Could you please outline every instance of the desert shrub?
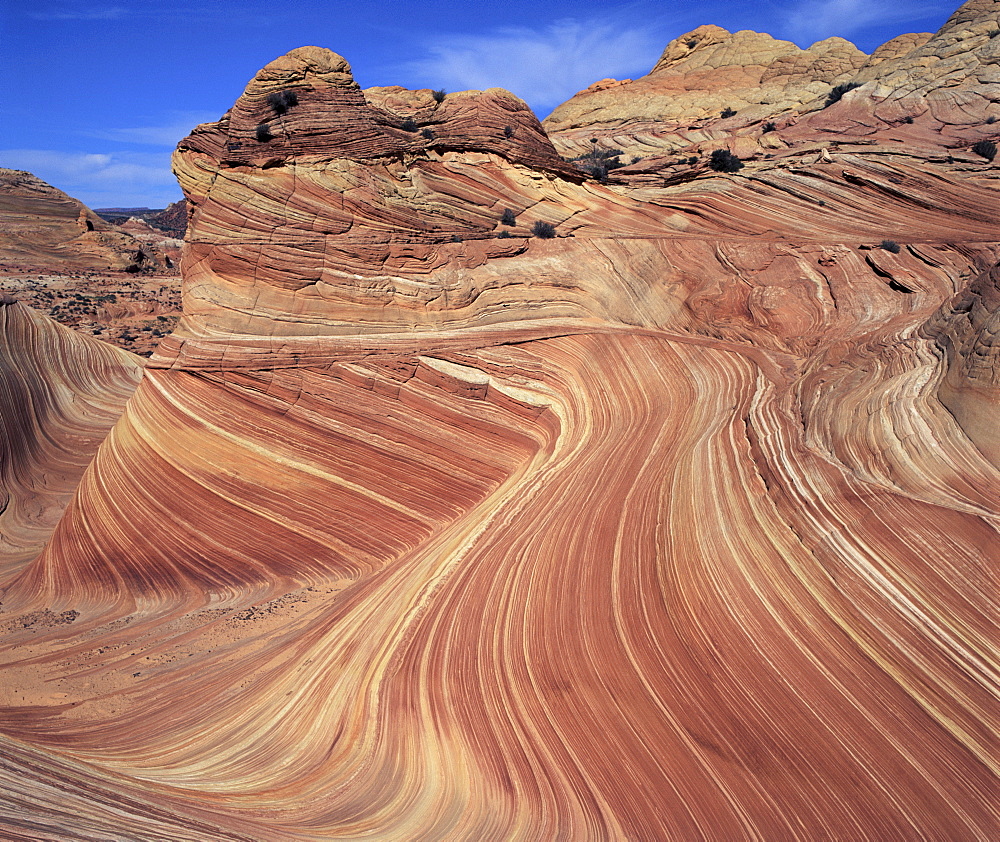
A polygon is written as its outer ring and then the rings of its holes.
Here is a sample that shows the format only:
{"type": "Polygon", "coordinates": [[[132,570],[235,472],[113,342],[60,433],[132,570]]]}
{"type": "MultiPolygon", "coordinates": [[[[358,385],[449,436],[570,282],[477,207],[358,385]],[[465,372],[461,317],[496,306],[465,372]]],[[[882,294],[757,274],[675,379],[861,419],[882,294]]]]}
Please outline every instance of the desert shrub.
{"type": "Polygon", "coordinates": [[[446,96],[446,91],[443,89],[440,89],[432,91],[432,97],[436,103],[442,103],[446,96]]]}
{"type": "Polygon", "coordinates": [[[463,242],[463,237],[457,234],[453,234],[450,239],[450,242],[454,243],[458,243],[463,242]]]}
{"type": "MultiPolygon", "coordinates": [[[[607,173],[611,170],[626,166],[619,158],[624,152],[619,149],[601,150],[594,146],[590,151],[582,155],[571,158],[564,159],[574,164],[580,169],[603,181],[607,177],[607,173]]],[[[591,143],[596,143],[597,139],[592,139],[591,143]]]]}
{"type": "Polygon", "coordinates": [[[633,156],[631,159],[630,164],[634,164],[638,163],[643,160],[641,156],[633,156]]]}
{"type": "Polygon", "coordinates": [[[421,135],[424,139],[431,140],[435,139],[435,134],[433,130],[429,128],[426,128],[421,131],[421,135]]]}
{"type": "Polygon", "coordinates": [[[711,157],[709,163],[710,168],[718,172],[733,173],[738,171],[743,168],[743,164],[741,160],[726,149],[716,149],[711,153],[711,157]]]}
{"type": "Polygon", "coordinates": [[[991,161],[995,158],[997,151],[997,146],[993,141],[987,140],[978,140],[971,148],[972,152],[991,161]]]}
{"type": "Polygon", "coordinates": [[[407,118],[402,122],[401,127],[404,131],[411,132],[416,132],[418,129],[418,125],[413,118],[407,118]]]}
{"type": "Polygon", "coordinates": [[[996,116],[991,115],[985,120],[986,124],[993,124],[998,121],[997,120],[996,116]]]}
{"type": "Polygon", "coordinates": [[[698,163],[699,160],[697,156],[691,156],[687,159],[687,163],[692,166],[698,163]]]}
{"type": "Polygon", "coordinates": [[[514,211],[508,208],[504,210],[500,219],[501,224],[507,226],[514,226],[516,223],[516,219],[514,211]]]}
{"type": "Polygon", "coordinates": [[[505,230],[501,230],[496,236],[498,238],[511,238],[511,233],[505,230]]]}
{"type": "Polygon", "coordinates": [[[764,123],[762,129],[762,133],[767,133],[774,132],[777,127],[773,121],[769,121],[764,123]]]}
{"type": "Polygon", "coordinates": [[[721,112],[720,117],[723,118],[729,118],[737,115],[737,111],[731,108],[727,107],[721,112]]]}
{"type": "Polygon", "coordinates": [[[908,124],[912,124],[914,123],[914,119],[912,115],[907,115],[904,119],[904,123],[908,124]]]}
{"type": "Polygon", "coordinates": [[[556,233],[556,227],[550,223],[538,219],[532,226],[531,231],[533,236],[544,239],[549,239],[555,237],[556,233]]]}
{"type": "Polygon", "coordinates": [[[293,91],[286,90],[278,92],[273,92],[267,96],[267,102],[276,115],[283,115],[292,107],[298,105],[298,101],[297,94],[293,91]]]}
{"type": "Polygon", "coordinates": [[[265,143],[271,140],[274,136],[271,132],[269,127],[265,122],[257,125],[255,133],[256,139],[258,142],[265,143]]]}
{"type": "Polygon", "coordinates": [[[878,247],[894,254],[900,253],[901,249],[900,245],[895,241],[886,239],[880,242],[878,247]]]}
{"type": "Polygon", "coordinates": [[[510,125],[505,125],[504,130],[504,136],[509,139],[513,137],[514,133],[514,128],[510,125]]]}
{"type": "Polygon", "coordinates": [[[831,106],[837,102],[848,92],[861,86],[860,83],[852,82],[848,83],[841,83],[832,88],[827,97],[824,108],[831,106]]]}

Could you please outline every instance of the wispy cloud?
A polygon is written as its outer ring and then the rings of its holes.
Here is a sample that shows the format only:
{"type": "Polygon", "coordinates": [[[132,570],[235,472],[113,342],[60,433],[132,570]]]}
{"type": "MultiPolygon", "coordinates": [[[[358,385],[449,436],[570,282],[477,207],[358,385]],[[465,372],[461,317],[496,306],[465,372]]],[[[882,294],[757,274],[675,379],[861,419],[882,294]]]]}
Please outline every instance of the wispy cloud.
{"type": "Polygon", "coordinates": [[[12,169],[26,170],[91,207],[126,206],[161,207],[180,198],[180,190],[170,168],[168,155],[161,153],[96,154],[92,153],[29,149],[0,149],[0,166],[12,169]]]}
{"type": "Polygon", "coordinates": [[[67,4],[60,4],[61,8],[53,10],[37,10],[28,12],[28,17],[36,20],[53,21],[81,21],[114,20],[125,17],[128,13],[127,9],[119,6],[103,7],[96,7],[90,4],[82,3],[69,3],[67,4]]]}
{"type": "Polygon", "coordinates": [[[198,124],[217,121],[222,114],[217,112],[199,111],[184,112],[174,111],[164,115],[167,122],[157,125],[120,128],[114,128],[92,133],[91,136],[103,139],[129,143],[173,148],[182,139],[198,124]]]}
{"type": "Polygon", "coordinates": [[[874,3],[869,0],[799,0],[787,10],[785,31],[798,43],[806,45],[834,34],[846,37],[871,27],[892,25],[922,18],[940,11],[944,4],[937,2],[918,2],[874,3]]]}
{"type": "Polygon", "coordinates": [[[538,108],[555,106],[601,77],[619,78],[644,74],[652,67],[666,43],[660,34],[639,28],[616,25],[609,21],[566,19],[539,29],[522,27],[500,29],[485,35],[453,35],[441,37],[429,44],[427,57],[405,64],[406,71],[424,80],[428,86],[455,90],[500,87],[508,89],[538,108]]]}

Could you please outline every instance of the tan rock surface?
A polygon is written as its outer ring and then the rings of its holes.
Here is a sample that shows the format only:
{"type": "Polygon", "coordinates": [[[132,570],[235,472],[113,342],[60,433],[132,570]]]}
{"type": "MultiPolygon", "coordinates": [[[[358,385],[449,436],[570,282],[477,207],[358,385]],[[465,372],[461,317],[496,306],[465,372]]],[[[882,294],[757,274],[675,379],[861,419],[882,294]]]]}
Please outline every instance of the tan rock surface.
{"type": "Polygon", "coordinates": [[[718,27],[701,27],[671,42],[652,71],[640,79],[618,83],[608,79],[574,97],[555,110],[543,123],[559,151],[569,157],[584,153],[595,136],[601,148],[620,148],[629,158],[680,154],[701,156],[715,148],[728,148],[741,157],[784,153],[804,144],[845,142],[862,137],[873,143],[965,150],[978,140],[997,137],[995,121],[1000,119],[1000,37],[1000,1],[972,0],[955,12],[938,33],[899,35],[867,57],[847,42],[833,37],[804,49],[753,31],[730,33],[718,27]],[[843,83],[857,86],[830,107],[824,107],[832,87],[843,83]],[[774,123],[778,131],[764,134],[763,125],[774,123]],[[737,111],[733,117],[721,118],[725,109],[737,111]]]}
{"type": "Polygon", "coordinates": [[[27,172],[0,168],[0,263],[13,264],[21,268],[40,268],[57,271],[94,270],[139,271],[166,269],[167,262],[161,249],[150,243],[145,243],[126,233],[113,228],[79,202],[27,172]]]}
{"type": "Polygon", "coordinates": [[[832,85],[850,79],[865,63],[867,56],[843,38],[829,38],[803,50],[792,43],[747,30],[733,33],[716,26],[702,26],[672,41],[647,76],[613,85],[598,83],[557,108],[543,123],[561,150],[577,155],[586,151],[590,136],[597,136],[613,146],[624,148],[629,155],[643,155],[654,149],[676,149],[686,146],[685,133],[699,130],[718,121],[727,108],[737,113],[723,123],[728,129],[778,118],[801,109],[804,104],[826,94],[832,85]]]}
{"type": "Polygon", "coordinates": [[[174,164],[192,210],[183,267],[185,320],[161,346],[42,554],[4,584],[0,662],[1,801],[29,804],[26,818],[0,818],[12,831],[115,838],[117,815],[135,817],[136,837],[274,839],[709,839],[988,839],[997,835],[996,562],[1000,540],[1000,474],[988,425],[999,248],[995,168],[966,154],[946,158],[940,141],[823,144],[806,135],[730,174],[655,159],[619,170],[604,185],[561,164],[544,134],[511,96],[494,91],[434,97],[389,87],[361,93],[340,56],[307,47],[267,65],[223,121],[197,128],[179,147],[174,164]],[[296,90],[279,116],[266,95],[296,90]],[[553,238],[528,236],[537,221],[555,225],[553,238]],[[81,826],[52,792],[66,793],[81,826]],[[257,141],[261,121],[280,129],[257,141]]]}

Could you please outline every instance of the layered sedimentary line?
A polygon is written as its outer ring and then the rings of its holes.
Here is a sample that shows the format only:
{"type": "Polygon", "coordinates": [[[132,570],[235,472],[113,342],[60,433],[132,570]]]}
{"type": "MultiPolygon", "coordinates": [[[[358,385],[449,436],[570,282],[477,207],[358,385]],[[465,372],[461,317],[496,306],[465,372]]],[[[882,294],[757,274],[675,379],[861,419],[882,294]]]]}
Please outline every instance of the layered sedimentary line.
{"type": "MultiPolygon", "coordinates": [[[[8,720],[3,729],[164,790],[172,800],[210,808],[224,828],[254,820],[276,838],[796,838],[986,838],[996,823],[987,768],[993,695],[973,664],[984,655],[989,588],[968,592],[989,527],[982,518],[857,481],[806,450],[788,396],[739,355],[651,338],[596,335],[557,338],[429,361],[444,407],[488,410],[490,387],[520,383],[520,407],[531,393],[536,409],[503,418],[535,446],[493,490],[427,539],[378,567],[347,572],[340,592],[302,591],[300,607],[261,617],[237,611],[170,621],[158,635],[140,618],[129,636],[136,657],[96,692],[80,639],[54,642],[45,659],[67,697],[45,717],[8,720]]],[[[369,443],[385,439],[384,431],[352,423],[350,437],[369,443]]],[[[405,408],[424,387],[410,377],[393,399],[405,408]]],[[[180,443],[172,460],[190,467],[201,459],[189,441],[180,443]]],[[[135,403],[171,403],[163,387],[140,394],[135,403]]],[[[49,551],[67,566],[78,551],[56,543],[49,551]]],[[[275,372],[272,387],[311,375],[307,372],[275,372]]],[[[257,442],[274,441],[263,418],[252,423],[257,442]]],[[[302,571],[330,583],[345,571],[302,571]]],[[[239,393],[243,375],[213,391],[239,393]]],[[[191,374],[168,375],[189,391],[191,374]]]]}
{"type": "Polygon", "coordinates": [[[91,458],[120,415],[127,400],[137,386],[143,370],[139,357],[67,329],[17,302],[0,303],[0,451],[0,564],[7,576],[35,556],[45,544],[91,458]]]}

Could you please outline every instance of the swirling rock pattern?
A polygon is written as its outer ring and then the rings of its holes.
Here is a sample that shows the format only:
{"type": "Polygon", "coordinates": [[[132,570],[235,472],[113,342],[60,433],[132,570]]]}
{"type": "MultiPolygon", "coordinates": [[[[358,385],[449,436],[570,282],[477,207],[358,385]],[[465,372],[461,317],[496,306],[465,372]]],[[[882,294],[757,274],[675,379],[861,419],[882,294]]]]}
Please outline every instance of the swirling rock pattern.
{"type": "Polygon", "coordinates": [[[6,295],[0,303],[0,430],[0,565],[8,576],[38,554],[48,539],[94,453],[117,420],[141,378],[143,361],[134,355],[65,328],[6,295]]]}
{"type": "Polygon", "coordinates": [[[989,168],[882,151],[751,165],[738,176],[703,174],[679,184],[666,166],[650,166],[604,186],[562,165],[535,119],[507,93],[360,92],[341,56],[304,47],[264,68],[227,116],[181,142],[174,164],[192,209],[184,266],[185,320],[161,346],[41,554],[5,581],[0,654],[0,825],[12,839],[106,839],[131,839],[640,840],[986,840],[997,837],[996,557],[1000,548],[1000,474],[988,416],[995,404],[996,265],[1000,235],[989,168]],[[551,240],[527,236],[535,220],[556,225],[551,240]],[[401,125],[436,120],[432,139],[401,125]],[[255,133],[261,121],[281,125],[267,140],[255,133]]]}

